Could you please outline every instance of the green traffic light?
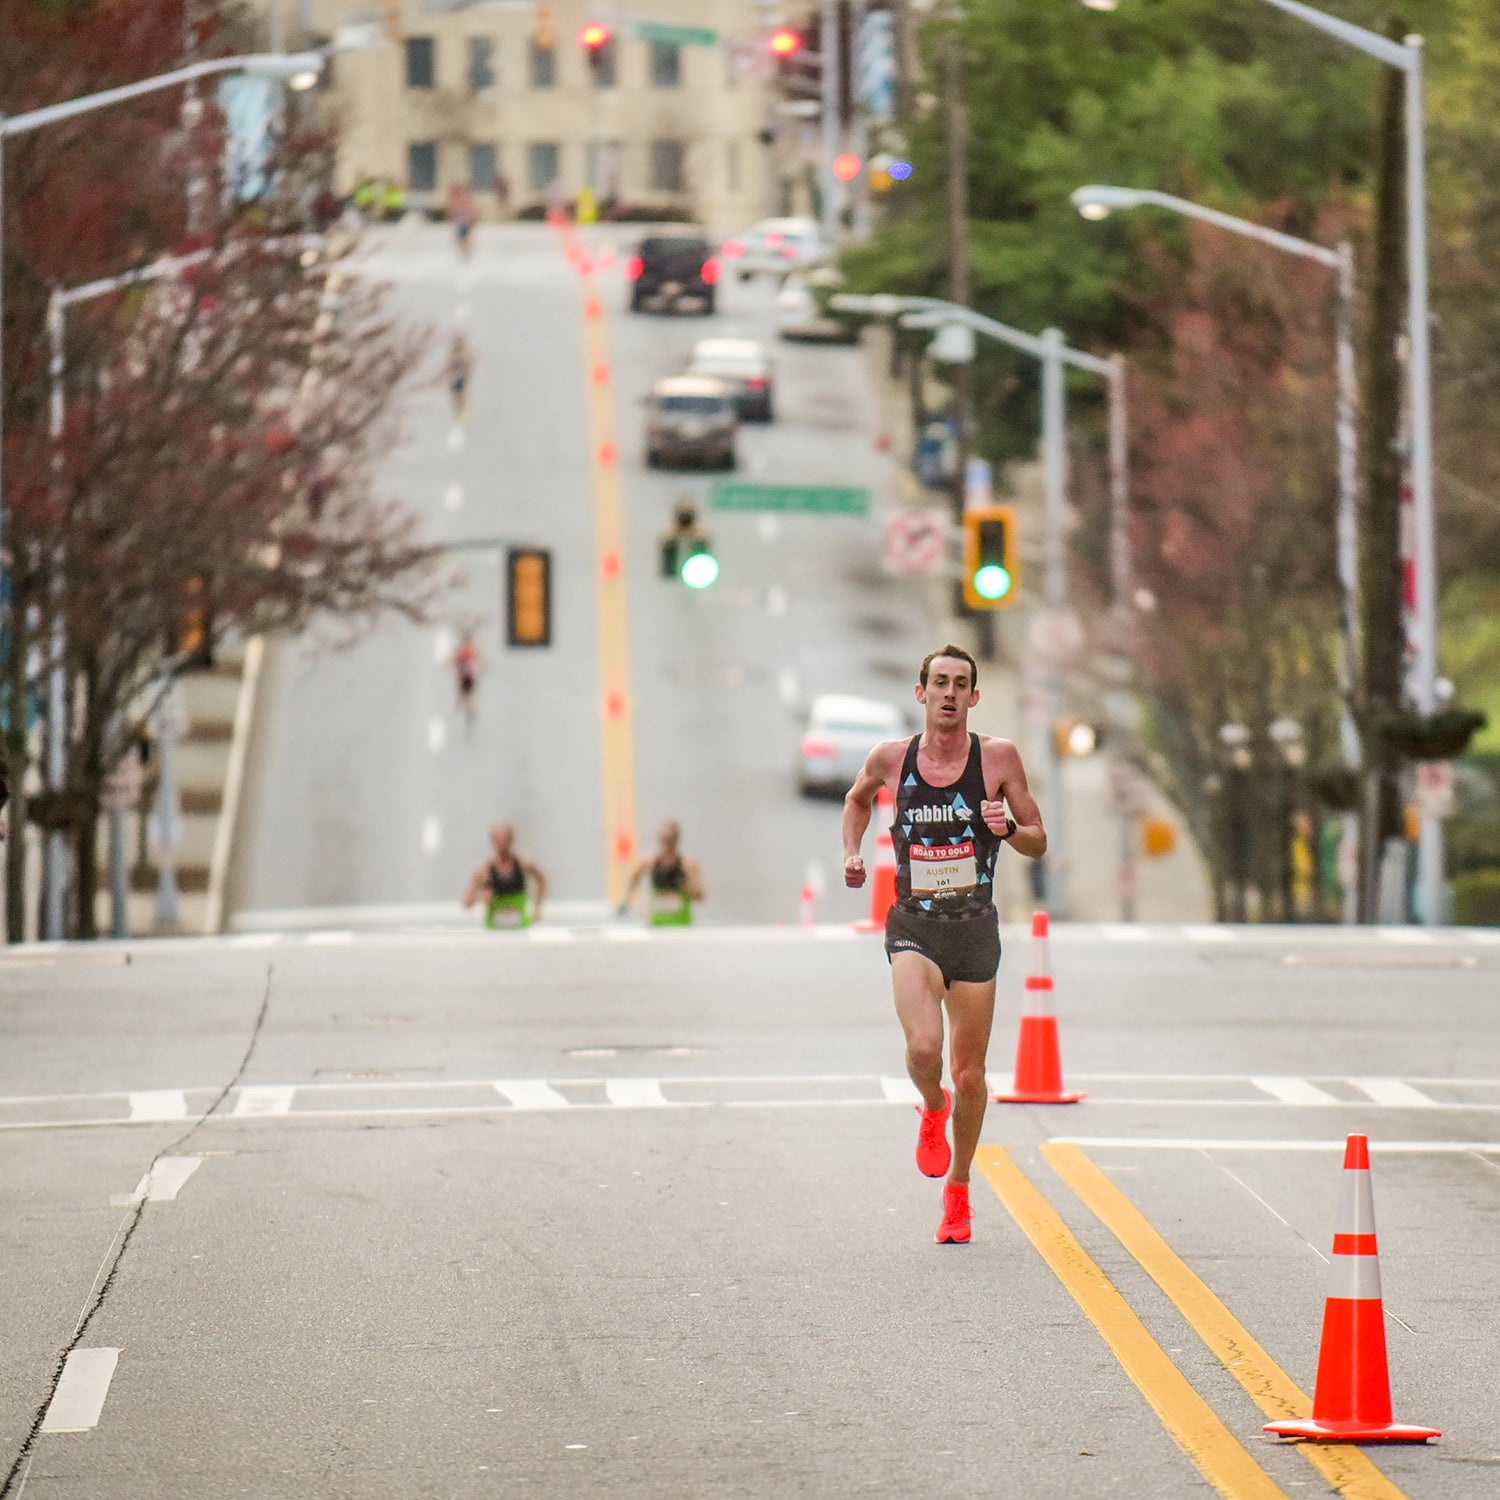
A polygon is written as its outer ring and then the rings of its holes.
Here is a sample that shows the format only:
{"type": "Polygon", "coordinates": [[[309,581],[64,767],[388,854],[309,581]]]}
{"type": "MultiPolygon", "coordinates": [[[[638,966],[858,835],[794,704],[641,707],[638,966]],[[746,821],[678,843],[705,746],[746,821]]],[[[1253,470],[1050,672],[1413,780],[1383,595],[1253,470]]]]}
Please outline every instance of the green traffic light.
{"type": "Polygon", "coordinates": [[[719,577],[719,565],[712,553],[700,551],[689,555],[681,565],[680,576],[684,584],[693,589],[703,589],[712,585],[719,577]]]}
{"type": "Polygon", "coordinates": [[[1011,575],[1002,565],[991,563],[983,566],[976,570],[973,580],[974,591],[982,598],[993,600],[1002,598],[1009,593],[1012,583],[1011,575]]]}

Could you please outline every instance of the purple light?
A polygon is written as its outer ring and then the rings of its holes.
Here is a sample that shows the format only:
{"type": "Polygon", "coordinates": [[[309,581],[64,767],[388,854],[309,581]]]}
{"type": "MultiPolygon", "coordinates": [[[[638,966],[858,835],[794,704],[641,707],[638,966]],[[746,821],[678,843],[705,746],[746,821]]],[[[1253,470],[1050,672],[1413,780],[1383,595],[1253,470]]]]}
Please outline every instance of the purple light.
{"type": "Polygon", "coordinates": [[[904,181],[911,177],[913,170],[912,166],[908,161],[898,160],[891,163],[888,169],[888,176],[894,181],[904,181]]]}

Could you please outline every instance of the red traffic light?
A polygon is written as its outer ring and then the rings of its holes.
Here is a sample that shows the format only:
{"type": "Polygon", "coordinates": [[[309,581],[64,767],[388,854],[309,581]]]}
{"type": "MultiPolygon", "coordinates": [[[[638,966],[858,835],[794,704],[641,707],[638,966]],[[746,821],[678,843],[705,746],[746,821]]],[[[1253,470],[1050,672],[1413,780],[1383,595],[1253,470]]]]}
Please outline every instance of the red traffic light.
{"type": "Polygon", "coordinates": [[[802,48],[802,37],[798,32],[790,28],[781,28],[773,33],[769,41],[769,49],[774,56],[783,59],[789,58],[802,48]]]}
{"type": "Polygon", "coordinates": [[[608,27],[601,23],[592,22],[585,25],[579,33],[580,40],[585,47],[592,51],[597,51],[605,46],[610,40],[610,32],[608,27]]]}
{"type": "Polygon", "coordinates": [[[852,153],[843,153],[835,158],[832,167],[833,173],[838,180],[845,182],[850,182],[858,176],[862,168],[862,162],[859,156],[852,153]]]}

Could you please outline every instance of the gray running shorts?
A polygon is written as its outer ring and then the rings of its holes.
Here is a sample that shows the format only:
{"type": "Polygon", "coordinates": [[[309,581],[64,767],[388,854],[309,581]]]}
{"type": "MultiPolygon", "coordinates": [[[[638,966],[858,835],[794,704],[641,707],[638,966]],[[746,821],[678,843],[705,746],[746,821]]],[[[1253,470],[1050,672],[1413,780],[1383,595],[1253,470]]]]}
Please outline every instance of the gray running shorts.
{"type": "Polygon", "coordinates": [[[889,960],[901,952],[915,952],[933,962],[939,969],[945,986],[958,982],[984,983],[996,977],[1001,951],[998,929],[998,913],[993,906],[973,916],[954,918],[935,918],[911,911],[897,904],[889,909],[886,922],[885,949],[889,960]]]}

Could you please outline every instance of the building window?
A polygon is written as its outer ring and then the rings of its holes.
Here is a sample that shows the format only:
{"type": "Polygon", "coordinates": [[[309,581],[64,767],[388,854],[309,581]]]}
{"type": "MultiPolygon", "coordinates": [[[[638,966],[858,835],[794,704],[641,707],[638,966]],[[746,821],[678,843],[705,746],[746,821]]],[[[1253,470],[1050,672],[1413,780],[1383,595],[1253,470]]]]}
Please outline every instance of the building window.
{"type": "Polygon", "coordinates": [[[617,85],[617,52],[615,39],[611,37],[598,47],[586,49],[590,81],[595,88],[611,88],[617,85]]]}
{"type": "Polygon", "coordinates": [[[683,142],[675,140],[652,141],[650,148],[650,186],[654,191],[680,193],[683,189],[683,171],[684,153],[683,142]]]}
{"type": "Polygon", "coordinates": [[[620,191],[619,168],[621,147],[619,142],[596,142],[587,142],[585,149],[585,182],[600,199],[608,199],[618,197],[620,191]]]}
{"type": "Polygon", "coordinates": [[[492,191],[498,174],[498,160],[496,144],[489,142],[471,142],[468,147],[468,185],[474,191],[492,191]]]}
{"type": "Polygon", "coordinates": [[[435,42],[433,37],[414,36],[405,38],[406,85],[408,89],[431,89],[435,87],[435,42]]]}
{"type": "Polygon", "coordinates": [[[738,193],[741,187],[740,174],[740,144],[738,140],[732,140],[726,144],[726,188],[731,193],[738,193]]]}
{"type": "Polygon", "coordinates": [[[653,87],[664,88],[675,88],[681,85],[681,49],[676,44],[653,42],[651,46],[651,82],[653,87]]]}
{"type": "Polygon", "coordinates": [[[407,150],[408,164],[408,189],[415,191],[431,191],[437,188],[437,143],[433,141],[409,142],[407,150]]]}
{"type": "Polygon", "coordinates": [[[528,184],[532,191],[546,191],[559,177],[560,149],[557,142],[532,142],[528,149],[528,184]]]}
{"type": "Polygon", "coordinates": [[[556,61],[554,48],[539,46],[534,38],[530,42],[529,61],[529,74],[530,86],[535,89],[551,88],[556,86],[556,61]]]}
{"type": "Polygon", "coordinates": [[[468,41],[468,79],[470,91],[477,93],[493,89],[496,83],[494,68],[494,42],[488,38],[470,37],[468,41]]]}

